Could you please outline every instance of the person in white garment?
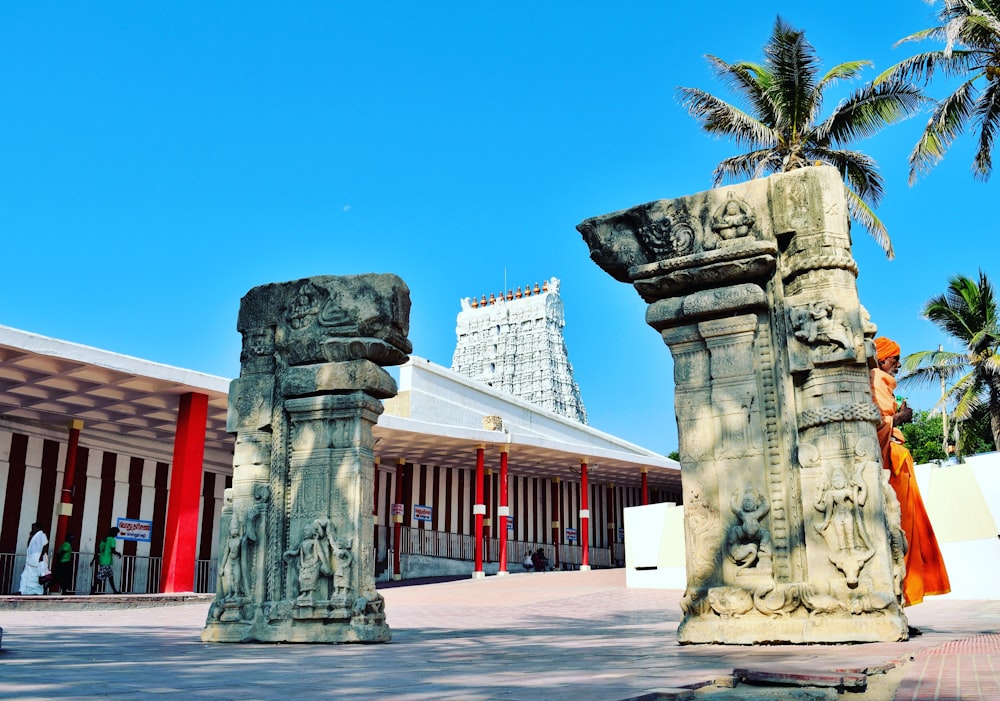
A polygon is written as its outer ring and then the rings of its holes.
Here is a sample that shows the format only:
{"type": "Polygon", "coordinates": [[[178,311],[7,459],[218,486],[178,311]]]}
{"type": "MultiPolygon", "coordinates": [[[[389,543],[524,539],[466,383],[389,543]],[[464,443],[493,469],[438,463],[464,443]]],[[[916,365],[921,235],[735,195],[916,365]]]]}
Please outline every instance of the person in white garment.
{"type": "Polygon", "coordinates": [[[20,581],[20,595],[41,595],[45,593],[44,584],[40,582],[40,578],[50,573],[47,561],[48,538],[38,523],[33,523],[31,529],[25,564],[20,581]]]}

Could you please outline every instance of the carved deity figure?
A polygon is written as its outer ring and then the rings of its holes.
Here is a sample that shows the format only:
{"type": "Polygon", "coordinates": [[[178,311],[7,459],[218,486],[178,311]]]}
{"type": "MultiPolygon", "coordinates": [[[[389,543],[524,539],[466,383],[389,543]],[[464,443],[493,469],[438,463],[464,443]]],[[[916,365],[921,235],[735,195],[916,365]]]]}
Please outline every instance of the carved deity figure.
{"type": "Polygon", "coordinates": [[[309,325],[313,317],[318,314],[320,310],[317,305],[315,292],[313,287],[308,284],[304,284],[299,289],[291,303],[288,310],[288,322],[291,327],[296,330],[301,329],[309,325]]]}
{"type": "Polygon", "coordinates": [[[230,522],[229,536],[225,543],[219,564],[221,575],[221,582],[222,594],[227,601],[245,596],[243,565],[244,543],[244,536],[238,518],[233,516],[230,522]]]}
{"type": "Polygon", "coordinates": [[[729,199],[711,219],[711,228],[714,235],[709,243],[712,248],[748,236],[754,223],[755,219],[748,206],[734,199],[729,199]]]}
{"type": "Polygon", "coordinates": [[[728,556],[737,566],[737,574],[745,569],[754,567],[758,562],[762,554],[770,554],[770,536],[760,521],[769,511],[769,503],[762,493],[753,491],[748,485],[740,495],[740,490],[735,490],[729,507],[738,520],[730,527],[729,538],[728,556]]]}
{"type": "Polygon", "coordinates": [[[824,521],[814,526],[818,533],[824,533],[832,524],[833,530],[833,540],[837,549],[842,550],[869,549],[859,508],[865,505],[867,497],[867,489],[862,480],[848,480],[844,468],[836,467],[831,471],[829,484],[825,485],[817,496],[815,508],[824,513],[824,521]]]}
{"type": "Polygon", "coordinates": [[[824,536],[830,549],[829,559],[844,573],[849,586],[856,587],[861,567],[875,554],[865,530],[861,509],[867,501],[867,488],[862,479],[857,478],[849,479],[843,467],[832,468],[828,484],[821,485],[815,500],[815,508],[825,514],[822,522],[814,526],[816,531],[824,536]]]}
{"type": "Polygon", "coordinates": [[[353,560],[353,555],[351,551],[352,545],[350,539],[343,537],[335,539],[333,553],[336,565],[333,576],[334,593],[340,595],[345,595],[351,590],[351,571],[353,560]]]}
{"type": "Polygon", "coordinates": [[[298,546],[285,552],[284,557],[286,561],[297,561],[299,595],[296,603],[300,606],[313,606],[315,602],[313,594],[317,587],[321,576],[327,577],[332,574],[329,545],[326,534],[328,519],[318,519],[304,526],[302,540],[298,546]]]}

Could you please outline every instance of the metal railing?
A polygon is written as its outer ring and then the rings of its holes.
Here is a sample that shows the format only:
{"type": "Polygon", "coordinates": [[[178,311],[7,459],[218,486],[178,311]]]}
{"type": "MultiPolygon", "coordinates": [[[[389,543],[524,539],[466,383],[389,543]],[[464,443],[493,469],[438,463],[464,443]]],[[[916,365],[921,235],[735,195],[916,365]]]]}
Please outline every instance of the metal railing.
{"type": "MultiPolygon", "coordinates": [[[[475,536],[455,534],[403,526],[401,530],[400,549],[401,554],[419,555],[469,561],[475,560],[475,536]]],[[[555,546],[549,542],[507,540],[507,562],[509,571],[521,570],[526,553],[542,548],[551,564],[555,567],[555,546]]],[[[624,561],[624,544],[617,543],[611,548],[588,547],[590,567],[608,568],[624,561]]],[[[571,544],[559,544],[558,567],[565,569],[577,569],[582,563],[582,546],[571,544]]],[[[484,538],[484,561],[489,562],[498,562],[500,544],[498,538],[484,538]]]]}
{"type": "MultiPolygon", "coordinates": [[[[114,572],[114,582],[119,591],[130,593],[158,593],[163,558],[127,555],[115,559],[112,565],[114,572]]],[[[8,594],[18,591],[25,558],[24,554],[0,553],[0,594],[8,594]]],[[[95,582],[95,569],[92,563],[94,553],[74,553],[72,562],[73,580],[72,591],[83,594],[92,592],[95,582]]],[[[213,593],[216,587],[217,567],[215,560],[196,560],[194,588],[195,593],[213,593]]],[[[106,585],[105,590],[110,593],[110,587],[106,585]]]]}
{"type": "MultiPolygon", "coordinates": [[[[469,561],[475,560],[475,536],[407,527],[401,527],[400,553],[469,561]]],[[[159,593],[162,557],[124,556],[113,561],[114,581],[120,591],[132,593],[159,593]]],[[[507,540],[508,571],[520,571],[526,553],[542,548],[552,566],[556,566],[555,547],[549,542],[507,540]]],[[[0,595],[18,591],[25,558],[24,554],[0,553],[0,595]]],[[[73,592],[88,593],[93,589],[95,569],[92,565],[93,553],[73,553],[73,592]]],[[[589,547],[589,565],[596,568],[617,567],[624,564],[624,543],[614,543],[611,548],[589,547]]],[[[196,560],[194,590],[198,593],[215,593],[217,580],[217,560],[196,560]]],[[[376,575],[387,567],[392,545],[392,527],[379,526],[376,533],[375,551],[376,575]]],[[[582,549],[578,544],[559,544],[558,568],[576,570],[582,563],[582,549]]],[[[486,562],[498,562],[500,542],[498,538],[484,538],[484,558],[486,562]]]]}

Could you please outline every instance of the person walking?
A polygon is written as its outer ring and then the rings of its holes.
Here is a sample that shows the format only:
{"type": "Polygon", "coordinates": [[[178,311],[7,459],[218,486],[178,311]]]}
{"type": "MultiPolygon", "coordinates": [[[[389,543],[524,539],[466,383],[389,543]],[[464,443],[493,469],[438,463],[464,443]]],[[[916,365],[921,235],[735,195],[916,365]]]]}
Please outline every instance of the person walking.
{"type": "Polygon", "coordinates": [[[33,523],[30,531],[25,563],[20,580],[19,591],[20,595],[43,595],[45,591],[45,583],[41,579],[50,574],[47,561],[48,547],[48,538],[39,523],[33,523]]]}
{"type": "Polygon", "coordinates": [[[75,540],[75,535],[71,533],[67,533],[64,540],[59,546],[54,557],[54,570],[55,578],[62,594],[67,595],[73,594],[73,544],[75,540]]]}
{"type": "Polygon", "coordinates": [[[92,564],[96,564],[97,569],[94,583],[91,590],[91,594],[96,594],[98,585],[102,588],[100,593],[104,593],[104,581],[109,582],[113,593],[120,594],[114,583],[113,560],[114,556],[121,558],[122,554],[115,549],[117,536],[119,532],[118,527],[110,527],[107,536],[98,543],[97,552],[92,560],[92,564]]]}

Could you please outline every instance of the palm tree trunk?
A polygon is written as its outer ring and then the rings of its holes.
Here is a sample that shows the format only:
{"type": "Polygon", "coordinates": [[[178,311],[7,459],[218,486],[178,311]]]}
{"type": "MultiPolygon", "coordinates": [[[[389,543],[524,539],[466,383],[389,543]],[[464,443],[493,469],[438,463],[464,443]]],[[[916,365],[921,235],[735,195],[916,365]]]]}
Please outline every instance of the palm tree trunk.
{"type": "Polygon", "coordinates": [[[1000,379],[996,378],[991,378],[990,382],[989,397],[989,406],[991,430],[996,450],[1000,453],[1000,379]]]}

